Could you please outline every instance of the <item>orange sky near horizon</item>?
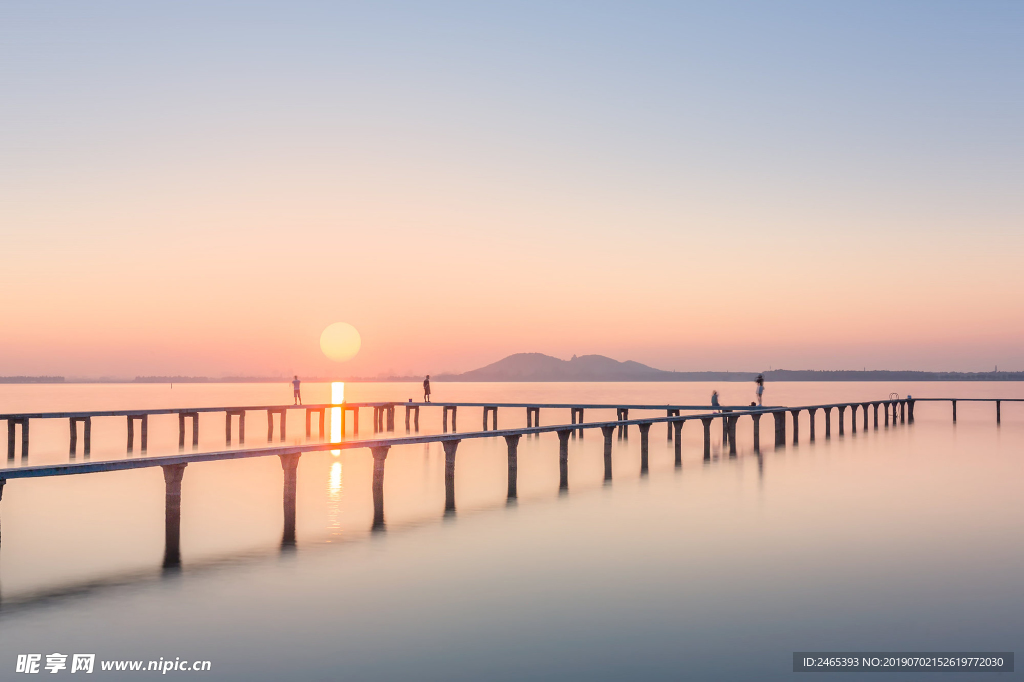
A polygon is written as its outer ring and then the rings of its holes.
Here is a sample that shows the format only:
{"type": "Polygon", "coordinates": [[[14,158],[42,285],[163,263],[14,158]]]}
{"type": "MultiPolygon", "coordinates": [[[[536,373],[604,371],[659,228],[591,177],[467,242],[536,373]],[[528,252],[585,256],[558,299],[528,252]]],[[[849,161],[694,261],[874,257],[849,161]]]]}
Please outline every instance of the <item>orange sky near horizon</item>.
{"type": "Polygon", "coordinates": [[[392,14],[370,7],[308,7],[285,22],[256,8],[229,37],[219,31],[235,19],[228,7],[213,3],[197,22],[187,8],[129,9],[112,5],[93,17],[71,12],[64,25],[26,5],[0,56],[26,68],[2,76],[8,101],[1,138],[0,234],[4,248],[0,375],[108,376],[293,374],[339,378],[470,370],[516,352],[606,355],[670,370],[893,369],[983,371],[1024,369],[1022,167],[1019,12],[939,10],[921,27],[912,12],[879,15],[879,5],[746,13],[741,21],[724,9],[664,6],[592,8],[586,18],[539,4],[517,9],[453,4],[435,17],[410,4],[392,14]],[[363,339],[358,356],[340,364],[323,357],[318,340],[325,326],[340,320],[356,326],[363,339]]]}

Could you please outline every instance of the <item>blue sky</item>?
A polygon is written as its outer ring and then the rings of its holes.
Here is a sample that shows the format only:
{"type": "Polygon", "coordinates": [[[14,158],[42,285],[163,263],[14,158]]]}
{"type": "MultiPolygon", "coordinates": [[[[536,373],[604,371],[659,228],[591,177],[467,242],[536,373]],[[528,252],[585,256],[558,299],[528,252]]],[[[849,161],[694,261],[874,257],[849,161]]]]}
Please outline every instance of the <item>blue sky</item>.
{"type": "Polygon", "coordinates": [[[470,3],[5,2],[0,17],[0,179],[0,219],[8,246],[19,254],[0,277],[25,325],[6,342],[3,372],[256,371],[270,362],[316,372],[328,367],[315,346],[319,330],[333,321],[350,321],[365,335],[352,371],[465,369],[514,351],[597,352],[678,369],[781,366],[977,369],[1024,363],[1019,274],[1024,163],[1024,5],[1018,2],[470,3]],[[239,290],[284,312],[286,332],[244,311],[224,312],[223,293],[239,290]],[[753,286],[772,291],[743,313],[744,325],[701,301],[713,296],[741,297],[753,286]],[[903,292],[904,310],[880,310],[864,292],[890,285],[903,292]],[[410,311],[406,296],[424,273],[450,300],[432,290],[410,311]],[[325,300],[306,300],[281,291],[279,278],[324,292],[325,300]],[[628,307],[626,325],[607,328],[604,301],[628,307]],[[664,291],[674,291],[682,323],[659,316],[664,291]],[[73,325],[83,344],[59,357],[68,324],[73,325]],[[139,311],[133,323],[122,322],[119,300],[139,311]],[[845,300],[849,318],[827,312],[836,300],[845,300]],[[464,342],[436,330],[455,323],[464,342]],[[181,328],[189,330],[189,343],[168,343],[181,328]],[[780,311],[773,299],[806,302],[780,311]],[[406,343],[411,332],[425,335],[415,348],[406,343]],[[754,345],[741,330],[761,329],[754,345]]]}

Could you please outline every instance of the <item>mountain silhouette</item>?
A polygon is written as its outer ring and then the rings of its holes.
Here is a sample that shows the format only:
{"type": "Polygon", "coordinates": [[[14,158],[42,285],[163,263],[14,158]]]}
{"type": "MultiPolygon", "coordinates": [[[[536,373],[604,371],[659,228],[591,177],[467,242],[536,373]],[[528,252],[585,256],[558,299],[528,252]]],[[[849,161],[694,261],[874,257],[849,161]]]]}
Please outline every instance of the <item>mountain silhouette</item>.
{"type": "Polygon", "coordinates": [[[655,380],[666,374],[673,374],[632,361],[621,362],[599,355],[574,356],[568,361],[539,353],[518,353],[481,368],[446,378],[462,381],[646,381],[655,380]]]}
{"type": "MultiPolygon", "coordinates": [[[[486,366],[460,374],[442,374],[433,378],[440,381],[493,382],[617,382],[686,381],[753,381],[758,372],[725,372],[719,371],[677,372],[661,370],[633,361],[619,361],[600,355],[574,356],[568,361],[540,353],[516,353],[486,366]]],[[[1024,381],[1024,372],[990,372],[972,373],[876,370],[858,371],[835,370],[776,370],[762,372],[768,381],[1024,381]]]]}

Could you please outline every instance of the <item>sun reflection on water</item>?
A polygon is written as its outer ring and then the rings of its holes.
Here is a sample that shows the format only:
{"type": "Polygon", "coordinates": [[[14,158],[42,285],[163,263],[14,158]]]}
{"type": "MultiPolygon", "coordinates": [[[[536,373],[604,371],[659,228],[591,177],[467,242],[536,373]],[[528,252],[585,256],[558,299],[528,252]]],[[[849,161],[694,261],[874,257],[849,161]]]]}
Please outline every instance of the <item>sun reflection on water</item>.
{"type": "Polygon", "coordinates": [[[343,487],[342,482],[342,464],[339,460],[332,464],[329,475],[329,485],[328,490],[331,501],[339,501],[341,493],[343,487]]]}
{"type": "Polygon", "coordinates": [[[327,513],[327,522],[328,542],[341,534],[341,507],[340,502],[344,487],[342,478],[343,468],[341,461],[334,461],[330,467],[327,490],[328,494],[327,513]]]}
{"type": "MultiPolygon", "coordinates": [[[[341,408],[331,408],[330,429],[330,442],[341,442],[344,432],[343,412],[341,408]]],[[[344,382],[332,382],[331,387],[331,404],[339,404],[344,402],[344,382]]],[[[336,449],[331,451],[334,456],[340,456],[340,449],[336,449]]]]}

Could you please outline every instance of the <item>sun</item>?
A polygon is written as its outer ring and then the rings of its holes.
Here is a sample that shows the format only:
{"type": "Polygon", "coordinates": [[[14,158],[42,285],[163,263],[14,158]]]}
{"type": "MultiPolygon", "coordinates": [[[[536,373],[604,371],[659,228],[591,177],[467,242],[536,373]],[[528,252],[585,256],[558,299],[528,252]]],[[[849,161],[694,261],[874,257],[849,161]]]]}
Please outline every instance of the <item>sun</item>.
{"type": "Polygon", "coordinates": [[[353,358],[361,348],[361,339],[359,333],[352,325],[342,322],[336,322],[325,328],[320,337],[320,346],[324,354],[330,359],[336,361],[343,361],[353,358]]]}

